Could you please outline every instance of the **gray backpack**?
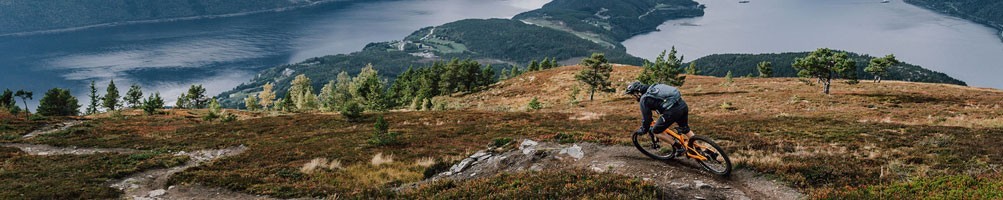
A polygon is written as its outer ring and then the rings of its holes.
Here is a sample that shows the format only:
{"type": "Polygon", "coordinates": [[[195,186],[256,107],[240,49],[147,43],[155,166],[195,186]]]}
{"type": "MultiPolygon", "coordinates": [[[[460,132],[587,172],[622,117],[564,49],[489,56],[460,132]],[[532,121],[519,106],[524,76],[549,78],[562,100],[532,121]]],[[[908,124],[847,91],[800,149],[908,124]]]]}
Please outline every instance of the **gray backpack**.
{"type": "Polygon", "coordinates": [[[651,97],[663,101],[661,105],[663,109],[668,109],[675,105],[681,98],[681,94],[677,88],[668,85],[662,84],[654,84],[648,88],[647,92],[642,96],[642,100],[645,97],[651,97]]]}

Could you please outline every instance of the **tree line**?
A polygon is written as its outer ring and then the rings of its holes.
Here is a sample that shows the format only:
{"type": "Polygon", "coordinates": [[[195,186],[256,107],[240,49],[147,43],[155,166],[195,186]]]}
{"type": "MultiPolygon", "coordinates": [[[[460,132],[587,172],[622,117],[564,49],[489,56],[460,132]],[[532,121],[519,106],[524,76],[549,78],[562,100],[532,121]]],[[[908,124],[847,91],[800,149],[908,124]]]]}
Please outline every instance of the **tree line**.
{"type": "MultiPolygon", "coordinates": [[[[448,62],[438,62],[426,67],[417,68],[411,67],[401,74],[387,87],[388,81],[379,77],[379,72],[370,63],[354,76],[350,76],[347,72],[341,71],[335,80],[330,81],[321,88],[319,93],[315,94],[310,78],[304,74],[297,75],[291,82],[291,86],[284,97],[276,97],[273,83],[267,83],[262,86],[262,91],[256,94],[248,95],[245,99],[244,105],[249,111],[266,110],[299,112],[320,111],[324,112],[337,111],[350,115],[363,111],[373,111],[378,112],[396,108],[409,108],[419,110],[432,108],[432,97],[460,92],[471,92],[478,91],[496,82],[497,73],[491,65],[484,65],[469,59],[465,60],[453,59],[448,62]]],[[[518,68],[513,68],[513,72],[518,72],[518,68]]]]}
{"type": "MultiPolygon", "coordinates": [[[[158,92],[150,95],[144,99],[142,90],[139,85],[132,85],[125,96],[120,96],[118,89],[113,80],[111,80],[104,95],[98,95],[94,80],[90,83],[90,102],[83,114],[89,115],[99,113],[102,109],[105,111],[114,111],[126,108],[141,109],[151,114],[157,110],[163,108],[163,101],[158,92]]],[[[36,110],[36,114],[40,116],[75,116],[81,114],[80,110],[81,106],[76,97],[72,96],[70,90],[61,88],[52,88],[46,92],[40,100],[39,105],[36,110]]],[[[27,108],[27,100],[31,100],[34,96],[32,91],[19,90],[15,92],[7,88],[0,96],[0,108],[16,115],[24,112],[26,117],[30,115],[27,108]],[[20,98],[24,104],[24,108],[17,107],[15,97],[20,98]]]]}
{"type": "MultiPolygon", "coordinates": [[[[250,111],[267,110],[294,112],[319,111],[329,112],[337,111],[349,117],[358,116],[361,111],[384,111],[395,108],[408,108],[416,110],[427,110],[433,107],[432,97],[462,92],[477,92],[498,81],[495,69],[489,65],[483,65],[470,59],[463,60],[453,59],[448,62],[436,62],[430,66],[418,68],[410,67],[387,86],[388,81],[380,78],[379,72],[370,64],[365,67],[354,77],[343,71],[333,80],[324,85],[316,96],[310,78],[303,74],[296,76],[291,82],[285,97],[277,97],[272,83],[265,83],[260,93],[249,95],[245,99],[245,107],[250,111]]],[[[823,86],[823,93],[829,94],[832,80],[842,78],[856,84],[856,64],[846,53],[823,48],[796,59],[792,65],[802,78],[812,78],[823,86]]],[[[134,83],[123,97],[112,79],[104,95],[99,95],[94,81],[90,85],[90,103],[83,113],[89,115],[104,111],[114,111],[126,108],[141,109],[148,114],[154,114],[165,105],[158,91],[144,99],[142,88],[134,83]]],[[[682,67],[683,56],[673,47],[669,52],[664,51],[653,61],[644,61],[643,69],[636,79],[647,84],[661,83],[677,86],[685,84],[686,74],[694,75],[700,73],[693,61],[687,68],[682,67]]],[[[590,101],[596,92],[611,92],[615,90],[610,81],[612,66],[602,53],[595,53],[578,64],[584,67],[574,78],[589,87],[590,101]]],[[[67,89],[53,88],[44,94],[37,110],[39,116],[74,116],[80,114],[78,101],[67,89]]],[[[208,120],[221,117],[220,106],[216,99],[206,95],[206,89],[201,85],[191,85],[187,91],[180,94],[174,108],[181,109],[210,109],[208,120]]],[[[14,114],[27,113],[27,109],[23,109],[17,106],[16,98],[20,98],[27,108],[27,100],[33,99],[33,92],[24,90],[12,91],[7,89],[0,96],[0,108],[14,114]]],[[[884,57],[871,59],[865,71],[872,74],[876,83],[888,74],[887,69],[900,63],[892,54],[884,57]]],[[[527,71],[550,69],[558,66],[555,58],[538,62],[534,60],[526,67],[527,71]]],[[[760,77],[772,77],[773,69],[771,62],[762,61],[756,67],[760,77]]],[[[501,79],[514,77],[522,73],[518,67],[512,65],[511,70],[502,68],[501,79]]]]}

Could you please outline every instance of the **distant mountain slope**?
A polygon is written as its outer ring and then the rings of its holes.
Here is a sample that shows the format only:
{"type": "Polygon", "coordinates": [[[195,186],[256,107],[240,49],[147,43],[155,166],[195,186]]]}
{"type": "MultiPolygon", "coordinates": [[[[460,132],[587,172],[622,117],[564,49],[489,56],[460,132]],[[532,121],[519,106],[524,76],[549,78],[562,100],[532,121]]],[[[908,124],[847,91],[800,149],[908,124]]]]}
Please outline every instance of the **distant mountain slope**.
{"type": "Polygon", "coordinates": [[[939,12],[959,17],[993,27],[999,30],[1003,30],[1003,1],[995,0],[905,0],[905,2],[927,8],[939,12]]]}
{"type": "Polygon", "coordinates": [[[644,0],[622,1],[594,0],[554,0],[540,9],[527,12],[517,15],[513,19],[525,21],[540,25],[569,31],[584,36],[591,36],[617,44],[633,36],[653,31],[666,20],[700,16],[704,14],[702,4],[689,0],[644,0]]]}
{"type": "MultiPolygon", "coordinates": [[[[759,62],[766,61],[772,62],[775,77],[797,77],[797,71],[793,69],[792,64],[796,58],[808,56],[808,52],[801,52],[797,53],[744,54],[718,54],[706,56],[693,61],[698,67],[702,75],[720,76],[725,76],[728,71],[732,71],[734,76],[744,76],[748,74],[758,75],[758,71],[756,67],[759,62]]],[[[945,74],[927,69],[914,65],[905,63],[889,68],[889,76],[883,78],[887,80],[899,80],[916,82],[945,83],[960,85],[966,85],[966,83],[951,77],[945,74]]],[[[862,70],[868,65],[872,56],[853,53],[849,53],[851,58],[855,60],[857,64],[857,74],[860,79],[866,80],[874,77],[862,70]]]]}
{"type": "Polygon", "coordinates": [[[71,28],[104,24],[124,23],[128,22],[182,18],[231,14],[262,11],[311,5],[322,2],[329,2],[334,0],[2,0],[0,4],[0,34],[5,34],[71,28]]]}

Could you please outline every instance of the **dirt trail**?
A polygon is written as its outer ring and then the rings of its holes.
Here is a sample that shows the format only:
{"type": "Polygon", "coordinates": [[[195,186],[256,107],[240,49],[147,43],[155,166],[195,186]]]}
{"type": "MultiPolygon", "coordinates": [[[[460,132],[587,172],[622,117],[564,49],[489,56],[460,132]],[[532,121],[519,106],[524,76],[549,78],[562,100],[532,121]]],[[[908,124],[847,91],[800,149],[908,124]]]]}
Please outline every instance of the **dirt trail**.
{"type": "Polygon", "coordinates": [[[588,169],[599,172],[608,172],[625,175],[651,181],[664,190],[668,199],[803,199],[803,195],[792,188],[760,176],[754,172],[746,170],[737,170],[729,177],[720,177],[706,172],[695,162],[689,160],[662,162],[646,157],[631,146],[607,146],[587,143],[562,145],[550,143],[540,143],[525,139],[518,148],[504,153],[492,153],[481,151],[455,165],[448,171],[438,175],[433,179],[466,179],[489,176],[502,172],[515,172],[529,170],[537,171],[547,169],[588,169]]]}
{"type": "Polygon", "coordinates": [[[24,139],[32,138],[39,135],[43,135],[65,130],[69,128],[83,123],[83,120],[70,120],[59,123],[46,125],[46,126],[39,129],[31,132],[21,137],[24,139]]]}
{"type": "MultiPolygon", "coordinates": [[[[203,150],[191,152],[179,152],[174,155],[186,155],[191,159],[183,165],[165,169],[154,169],[133,174],[125,178],[109,182],[111,187],[124,191],[123,198],[128,199],[249,199],[271,199],[271,198],[230,191],[225,189],[193,185],[173,186],[167,187],[166,183],[172,175],[192,167],[198,166],[217,159],[242,153],[248,148],[242,146],[223,149],[203,150]]],[[[13,144],[0,144],[0,146],[17,148],[30,155],[44,156],[49,155],[84,155],[102,153],[121,153],[126,154],[143,152],[141,150],[121,148],[93,148],[59,147],[47,145],[11,143],[13,144]]],[[[22,139],[30,139],[36,136],[62,131],[74,126],[82,124],[84,120],[72,120],[48,125],[24,135],[22,139]]]]}
{"type": "Polygon", "coordinates": [[[65,155],[69,154],[74,155],[84,155],[100,153],[133,153],[140,152],[140,150],[119,148],[88,148],[66,147],[57,147],[48,145],[28,144],[0,144],[0,146],[17,148],[30,155],[65,155]]]}
{"type": "Polygon", "coordinates": [[[134,199],[268,199],[266,198],[219,189],[197,186],[173,186],[167,187],[166,183],[173,174],[183,171],[189,168],[201,165],[223,157],[235,155],[244,152],[247,148],[243,146],[224,149],[206,150],[201,150],[193,152],[179,152],[175,154],[188,156],[190,159],[185,165],[164,169],[159,169],[149,170],[131,175],[123,179],[115,181],[110,186],[119,189],[125,192],[124,197],[134,199]]]}

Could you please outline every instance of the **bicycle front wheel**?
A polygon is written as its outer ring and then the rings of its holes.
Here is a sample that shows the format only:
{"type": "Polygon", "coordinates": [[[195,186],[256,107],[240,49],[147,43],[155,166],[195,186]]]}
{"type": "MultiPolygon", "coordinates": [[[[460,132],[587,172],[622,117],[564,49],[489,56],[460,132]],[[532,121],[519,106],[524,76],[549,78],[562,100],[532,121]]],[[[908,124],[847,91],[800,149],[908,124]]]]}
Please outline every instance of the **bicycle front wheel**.
{"type": "Polygon", "coordinates": [[[689,141],[689,146],[696,149],[700,155],[708,159],[704,160],[696,159],[705,169],[717,175],[726,176],[730,175],[732,167],[730,159],[725,151],[717,144],[708,138],[701,136],[694,136],[689,141]]]}
{"type": "Polygon", "coordinates": [[[672,143],[661,142],[656,139],[653,134],[648,133],[646,134],[633,134],[632,138],[634,146],[640,151],[647,156],[657,160],[672,160],[675,156],[675,148],[671,145],[665,145],[672,143]]]}

